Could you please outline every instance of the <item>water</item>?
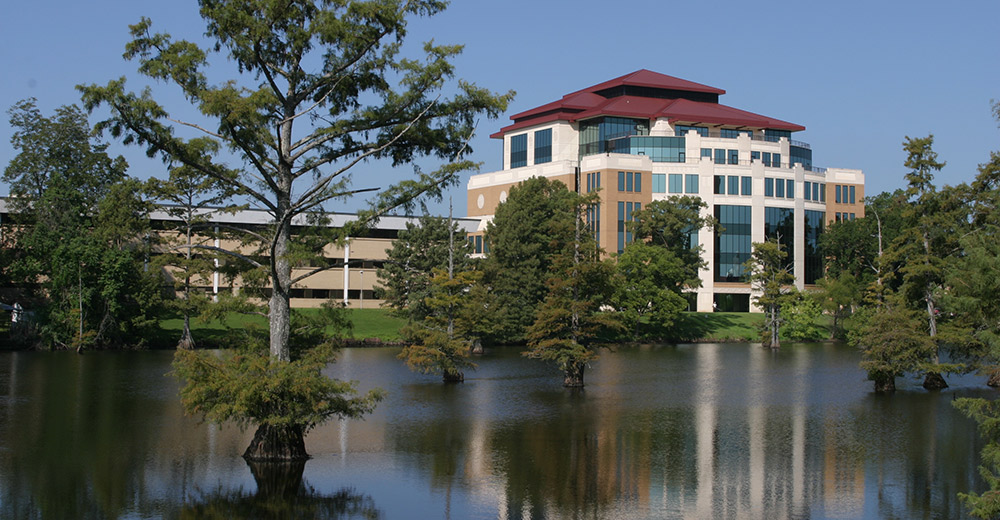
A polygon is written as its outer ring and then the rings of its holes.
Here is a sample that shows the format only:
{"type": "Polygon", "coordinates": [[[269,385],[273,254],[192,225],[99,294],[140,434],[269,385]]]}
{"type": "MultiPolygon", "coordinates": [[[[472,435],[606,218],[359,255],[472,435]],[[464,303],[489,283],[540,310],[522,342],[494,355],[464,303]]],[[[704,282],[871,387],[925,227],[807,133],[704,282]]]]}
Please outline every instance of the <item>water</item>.
{"type": "Polygon", "coordinates": [[[915,379],[897,379],[900,390],[894,396],[876,396],[857,365],[858,353],[844,346],[828,344],[786,345],[778,354],[740,343],[625,348],[603,353],[587,372],[584,391],[564,390],[556,368],[521,356],[516,349],[495,349],[478,359],[479,367],[460,385],[442,385],[437,377],[410,373],[390,348],[348,349],[329,370],[331,377],[358,380],[361,391],[378,386],[390,393],[374,414],[361,421],[333,421],[310,432],[306,442],[311,455],[295,497],[278,499],[258,488],[252,472],[240,457],[253,433],[204,423],[181,412],[177,382],[168,375],[172,352],[0,353],[0,518],[200,518],[204,517],[435,518],[620,518],[960,518],[963,512],[956,493],[984,489],[976,468],[981,445],[974,424],[950,406],[955,396],[994,396],[979,377],[949,377],[952,387],[941,393],[926,393],[915,379]]]}

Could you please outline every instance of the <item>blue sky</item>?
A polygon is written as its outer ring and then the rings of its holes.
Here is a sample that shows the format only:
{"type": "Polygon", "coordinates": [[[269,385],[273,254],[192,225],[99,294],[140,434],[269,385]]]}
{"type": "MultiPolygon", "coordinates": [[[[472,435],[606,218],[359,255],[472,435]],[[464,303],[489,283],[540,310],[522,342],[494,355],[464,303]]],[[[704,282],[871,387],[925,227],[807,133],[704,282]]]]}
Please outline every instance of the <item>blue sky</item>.
{"type": "MultiPolygon", "coordinates": [[[[841,1],[837,2],[699,2],[641,1],[619,2],[509,0],[497,2],[458,0],[439,16],[412,21],[409,40],[465,44],[465,51],[457,60],[458,76],[495,91],[518,91],[509,111],[498,121],[483,120],[472,143],[474,160],[481,161],[484,172],[501,168],[500,143],[487,136],[509,122],[509,115],[555,100],[564,94],[643,68],[724,89],[723,104],[804,125],[807,129],[794,137],[812,145],[816,166],[864,169],[869,195],[903,186],[903,138],[935,134],[935,149],[948,164],[935,180],[939,185],[970,181],[991,150],[1000,150],[1000,130],[990,112],[990,99],[1000,99],[1000,3],[995,0],[942,2],[841,1]]],[[[197,40],[204,30],[194,1],[96,0],[85,2],[39,0],[7,3],[0,20],[0,104],[5,109],[20,99],[35,96],[46,114],[59,105],[78,103],[77,83],[103,83],[126,74],[135,89],[145,85],[121,55],[128,38],[127,25],[146,15],[154,21],[154,29],[197,40]]],[[[147,159],[141,150],[115,144],[111,150],[128,158],[131,174],[141,178],[165,175],[161,161],[147,159]]],[[[383,185],[408,174],[411,168],[390,169],[385,165],[370,165],[355,175],[355,186],[383,185]]],[[[5,113],[0,124],[0,167],[5,167],[14,154],[9,142],[11,132],[5,113]]],[[[465,214],[465,179],[452,191],[456,216],[465,214]]],[[[164,89],[165,104],[183,114],[181,98],[164,89]]],[[[354,210],[361,202],[355,202],[333,209],[354,210]]],[[[446,213],[446,205],[432,205],[433,212],[446,213]]]]}

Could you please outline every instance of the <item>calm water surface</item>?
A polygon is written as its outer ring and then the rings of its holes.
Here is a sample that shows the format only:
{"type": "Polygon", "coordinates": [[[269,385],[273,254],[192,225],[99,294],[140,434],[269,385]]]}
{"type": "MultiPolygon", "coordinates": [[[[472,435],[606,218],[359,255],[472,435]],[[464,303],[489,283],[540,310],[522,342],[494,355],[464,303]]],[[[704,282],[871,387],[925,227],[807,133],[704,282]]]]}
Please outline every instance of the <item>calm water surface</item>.
{"type": "MultiPolygon", "coordinates": [[[[901,390],[891,397],[876,396],[857,366],[858,354],[848,347],[829,344],[787,344],[779,354],[741,343],[626,348],[604,353],[588,372],[584,391],[563,390],[559,373],[549,365],[522,358],[516,349],[495,349],[478,359],[479,368],[460,385],[443,386],[436,377],[411,373],[395,358],[398,348],[348,349],[329,370],[330,376],[359,381],[361,390],[381,386],[389,396],[367,420],[328,423],[306,437],[311,455],[293,501],[295,516],[346,518],[594,518],[961,518],[956,492],[984,489],[976,469],[981,444],[973,424],[950,406],[955,396],[995,396],[977,377],[950,377],[951,388],[941,393],[926,393],[915,379],[898,380],[901,390]]],[[[259,487],[240,455],[253,433],[203,423],[183,415],[178,402],[178,383],[168,376],[172,352],[42,353],[0,353],[0,518],[175,518],[284,516],[287,504],[259,487]]]]}

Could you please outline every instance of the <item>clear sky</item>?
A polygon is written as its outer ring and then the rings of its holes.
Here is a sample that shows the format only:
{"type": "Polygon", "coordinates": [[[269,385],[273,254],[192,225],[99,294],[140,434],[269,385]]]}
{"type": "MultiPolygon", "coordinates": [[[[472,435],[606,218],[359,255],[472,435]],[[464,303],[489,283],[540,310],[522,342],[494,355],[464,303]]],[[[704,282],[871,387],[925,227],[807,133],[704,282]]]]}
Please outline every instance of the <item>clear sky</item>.
{"type": "MultiPolygon", "coordinates": [[[[836,2],[625,1],[621,2],[510,0],[495,2],[456,0],[442,15],[411,22],[410,39],[465,44],[465,51],[457,61],[458,76],[495,91],[516,90],[517,97],[500,121],[481,120],[472,148],[485,173],[501,167],[501,144],[487,136],[508,123],[510,115],[560,98],[564,94],[643,68],[724,89],[723,104],[806,126],[793,138],[812,144],[816,166],[863,169],[869,195],[903,186],[903,137],[935,134],[935,149],[948,164],[935,180],[939,185],[970,181],[991,150],[1000,150],[1000,130],[990,112],[990,99],[1000,99],[1000,0],[891,2],[844,0],[836,2]]],[[[0,104],[4,109],[25,97],[36,97],[46,115],[59,105],[78,103],[77,83],[102,83],[126,74],[135,90],[144,84],[121,55],[129,38],[127,25],[147,15],[157,30],[197,40],[204,31],[195,2],[187,0],[38,0],[7,3],[0,12],[0,104]]],[[[165,175],[161,161],[147,159],[141,150],[115,145],[111,150],[128,158],[131,175],[142,178],[165,175]]],[[[382,185],[411,171],[408,167],[391,172],[386,165],[373,165],[358,172],[355,186],[382,185]]],[[[0,167],[5,167],[14,154],[9,141],[11,132],[5,113],[0,124],[0,167]]],[[[452,191],[456,216],[465,214],[465,179],[452,191]]],[[[168,109],[183,101],[169,93],[168,109]]],[[[446,205],[434,205],[433,212],[446,213],[446,205]]],[[[330,209],[354,210],[355,204],[330,209]]]]}

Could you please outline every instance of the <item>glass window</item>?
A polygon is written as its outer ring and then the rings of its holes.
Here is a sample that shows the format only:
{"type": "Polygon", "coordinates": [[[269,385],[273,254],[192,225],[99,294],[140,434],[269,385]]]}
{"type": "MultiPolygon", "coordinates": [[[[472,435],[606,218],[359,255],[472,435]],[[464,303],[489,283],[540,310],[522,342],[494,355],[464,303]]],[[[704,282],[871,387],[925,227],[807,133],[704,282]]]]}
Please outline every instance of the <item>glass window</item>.
{"type": "Polygon", "coordinates": [[[851,204],[855,204],[856,200],[856,186],[852,185],[850,186],[849,187],[849,203],[851,204]]]}
{"type": "Polygon", "coordinates": [[[761,152],[757,151],[751,151],[751,161],[759,161],[761,158],[761,152]]]}
{"type": "Polygon", "coordinates": [[[714,194],[725,194],[725,176],[717,175],[714,178],[714,194]]]}
{"type": "Polygon", "coordinates": [[[823,256],[820,250],[820,236],[823,232],[825,220],[825,212],[808,210],[805,210],[804,214],[805,226],[804,238],[805,242],[804,247],[804,283],[809,284],[813,284],[824,275],[823,256]]]}
{"type": "Polygon", "coordinates": [[[841,194],[841,186],[836,184],[835,189],[835,203],[841,203],[842,199],[841,194]]]}
{"type": "Polygon", "coordinates": [[[708,137],[709,129],[705,127],[690,126],[684,125],[675,125],[675,134],[679,136],[684,136],[690,131],[695,131],[703,137],[708,137]]]}
{"type": "Polygon", "coordinates": [[[741,195],[746,196],[752,196],[752,178],[748,176],[741,176],[741,195]]]}
{"type": "Polygon", "coordinates": [[[786,198],[795,198],[795,185],[794,180],[786,180],[787,187],[786,188],[786,198]]]}
{"type": "Polygon", "coordinates": [[[783,179],[776,179],[775,182],[776,185],[775,196],[779,198],[785,198],[785,187],[786,185],[783,179]]]}
{"type": "Polygon", "coordinates": [[[512,168],[522,167],[527,165],[527,134],[519,134],[511,137],[510,166],[512,168]]]}
{"type": "Polygon", "coordinates": [[[617,204],[618,219],[617,220],[617,232],[618,252],[620,253],[624,250],[625,244],[625,203],[620,200],[617,204]]]}
{"type": "Polygon", "coordinates": [[[781,167],[781,154],[777,153],[773,153],[775,154],[772,154],[772,167],[779,168],[781,167]]]}
{"type": "Polygon", "coordinates": [[[699,178],[697,174],[686,174],[685,177],[685,193],[690,194],[695,194],[699,193],[699,178]]]}
{"type": "Polygon", "coordinates": [[[722,149],[714,149],[714,162],[717,164],[726,164],[726,150],[722,149]]]}
{"type": "Polygon", "coordinates": [[[777,240],[782,246],[785,254],[785,267],[792,267],[794,256],[794,210],[790,208],[780,208],[764,207],[764,230],[765,238],[777,240]]]}
{"type": "Polygon", "coordinates": [[[738,195],[740,192],[740,180],[738,176],[728,176],[728,194],[733,195],[738,195]]]}
{"type": "Polygon", "coordinates": [[[762,157],[762,161],[764,165],[770,167],[771,165],[771,156],[772,154],[768,152],[763,152],[762,157]]]}
{"type": "Polygon", "coordinates": [[[652,193],[666,193],[666,174],[652,174],[652,193]]]}
{"type": "Polygon", "coordinates": [[[729,160],[729,164],[734,165],[739,164],[739,159],[738,150],[728,150],[729,160]]]}
{"type": "Polygon", "coordinates": [[[552,129],[538,130],[534,134],[534,143],[535,147],[534,152],[534,164],[539,164],[551,162],[552,158],[552,129]]]}
{"type": "Polygon", "coordinates": [[[811,190],[812,186],[812,182],[803,182],[803,199],[808,201],[812,200],[811,195],[812,191],[811,190]]]}
{"type": "Polygon", "coordinates": [[[619,170],[618,175],[618,191],[622,192],[625,191],[625,172],[619,170]]]}
{"type": "Polygon", "coordinates": [[[701,157],[706,157],[711,159],[713,154],[712,153],[712,149],[708,148],[701,148],[701,157]]]}
{"type": "Polygon", "coordinates": [[[626,172],[625,175],[626,182],[626,186],[625,191],[630,192],[634,191],[634,175],[630,172],[626,172]]]}
{"type": "Polygon", "coordinates": [[[856,216],[856,214],[854,213],[850,213],[850,220],[855,220],[856,216]]]}
{"type": "Polygon", "coordinates": [[[825,183],[820,183],[820,201],[822,202],[826,202],[825,189],[825,183]]]}
{"type": "Polygon", "coordinates": [[[641,180],[642,176],[641,172],[636,172],[632,175],[634,175],[634,187],[633,192],[641,192],[642,190],[641,186],[642,186],[641,180]]]}
{"type": "Polygon", "coordinates": [[[767,197],[774,197],[774,178],[764,178],[765,186],[765,191],[764,195],[767,197]]]}
{"type": "Polygon", "coordinates": [[[724,282],[741,282],[744,274],[743,264],[749,259],[752,250],[751,233],[752,214],[750,206],[715,205],[715,216],[719,223],[722,230],[715,235],[715,281],[724,282]]]}
{"type": "Polygon", "coordinates": [[[682,186],[683,178],[681,174],[669,174],[669,180],[668,193],[682,193],[682,186]]]}

